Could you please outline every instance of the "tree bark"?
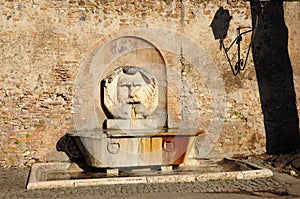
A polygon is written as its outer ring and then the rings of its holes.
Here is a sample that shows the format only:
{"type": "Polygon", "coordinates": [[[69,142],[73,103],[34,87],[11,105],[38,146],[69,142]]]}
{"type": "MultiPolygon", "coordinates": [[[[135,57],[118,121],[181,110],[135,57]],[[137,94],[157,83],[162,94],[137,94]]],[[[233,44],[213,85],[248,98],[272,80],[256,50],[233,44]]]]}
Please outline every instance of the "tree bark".
{"type": "Polygon", "coordinates": [[[293,73],[288,51],[288,31],[284,19],[283,1],[270,1],[262,4],[257,0],[251,0],[252,24],[254,28],[252,43],[252,51],[260,95],[261,105],[264,118],[264,122],[266,135],[266,150],[268,154],[280,154],[292,152],[298,148],[300,143],[299,128],[299,119],[296,104],[296,97],[293,80],[293,73]]]}

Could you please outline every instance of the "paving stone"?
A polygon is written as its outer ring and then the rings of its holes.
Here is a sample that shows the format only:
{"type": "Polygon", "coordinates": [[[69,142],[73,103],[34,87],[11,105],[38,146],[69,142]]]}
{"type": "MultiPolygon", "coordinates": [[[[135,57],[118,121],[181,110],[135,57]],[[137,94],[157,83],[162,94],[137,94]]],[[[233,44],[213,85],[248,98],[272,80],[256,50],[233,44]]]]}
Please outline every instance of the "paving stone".
{"type": "Polygon", "coordinates": [[[82,196],[82,198],[97,195],[111,196],[118,195],[118,196],[131,194],[142,193],[171,192],[181,192],[190,193],[194,192],[223,193],[236,193],[241,191],[254,192],[269,192],[274,194],[278,193],[279,194],[285,193],[287,184],[276,179],[272,178],[261,179],[243,180],[218,181],[200,182],[169,183],[145,184],[121,185],[109,185],[90,187],[81,187],[60,189],[34,190],[26,190],[25,187],[29,171],[28,167],[23,169],[1,169],[0,172],[0,198],[33,198],[42,198],[49,197],[54,198],[71,197],[69,198],[82,196]]]}

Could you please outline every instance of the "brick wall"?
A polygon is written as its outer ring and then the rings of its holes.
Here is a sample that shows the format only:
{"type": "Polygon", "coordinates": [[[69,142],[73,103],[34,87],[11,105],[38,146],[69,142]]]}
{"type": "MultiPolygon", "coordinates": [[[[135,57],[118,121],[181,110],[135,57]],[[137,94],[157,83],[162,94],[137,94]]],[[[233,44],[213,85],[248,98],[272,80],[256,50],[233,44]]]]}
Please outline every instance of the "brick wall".
{"type": "MultiPolygon", "coordinates": [[[[249,1],[203,0],[161,1],[140,0],[108,1],[92,0],[88,1],[72,0],[68,1],[50,0],[6,0],[0,2],[0,48],[1,52],[0,83],[0,165],[5,166],[19,166],[37,161],[65,160],[64,156],[56,151],[56,143],[65,133],[75,128],[72,103],[73,97],[73,87],[81,72],[88,68],[91,60],[99,48],[106,42],[118,36],[126,35],[137,28],[160,28],[184,35],[182,40],[164,41],[164,35],[158,35],[156,40],[145,33],[136,32],[144,39],[149,40],[158,47],[167,65],[175,73],[181,75],[180,49],[172,48],[172,53],[164,51],[163,42],[176,43],[190,41],[201,51],[184,51],[182,56],[186,56],[186,73],[184,77],[190,92],[197,103],[189,107],[189,112],[197,110],[197,124],[207,132],[212,133],[219,130],[220,136],[216,138],[216,142],[207,142],[211,151],[204,156],[213,157],[230,156],[242,154],[259,154],[265,151],[265,136],[255,72],[251,56],[245,70],[239,76],[233,76],[223,51],[219,51],[219,43],[214,38],[209,26],[216,12],[221,6],[229,10],[232,18],[227,37],[224,42],[227,46],[235,38],[237,26],[251,26],[251,17],[249,1]],[[214,92],[209,80],[213,80],[219,76],[225,93],[214,92]],[[217,98],[224,100],[223,109],[219,115],[214,114],[213,102],[217,98]],[[201,67],[193,64],[193,57],[201,56],[201,67]],[[203,71],[207,65],[215,67],[213,74],[203,71]],[[222,124],[222,129],[217,129],[214,125],[216,121],[222,124]]],[[[297,43],[299,36],[299,2],[285,2],[286,22],[289,29],[289,51],[294,71],[298,105],[300,102],[300,80],[299,47],[297,43]]],[[[250,43],[250,35],[248,34],[242,39],[243,55],[247,50],[245,46],[250,43]]],[[[204,147],[201,141],[194,150],[200,150],[204,147]]],[[[189,46],[185,42],[182,46],[189,46]]],[[[168,101],[179,100],[175,98],[168,101]]]]}

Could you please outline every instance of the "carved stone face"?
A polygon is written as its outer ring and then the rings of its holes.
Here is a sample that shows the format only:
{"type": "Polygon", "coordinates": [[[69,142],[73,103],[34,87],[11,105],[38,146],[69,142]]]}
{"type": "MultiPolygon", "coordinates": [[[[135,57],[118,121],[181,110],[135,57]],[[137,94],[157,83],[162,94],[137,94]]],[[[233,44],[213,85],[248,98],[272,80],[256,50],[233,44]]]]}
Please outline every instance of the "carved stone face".
{"type": "Polygon", "coordinates": [[[140,96],[138,91],[143,88],[146,84],[141,75],[139,72],[138,72],[133,75],[124,74],[120,75],[119,81],[117,87],[117,98],[119,102],[119,103],[136,104],[140,104],[141,102],[140,96]]]}
{"type": "Polygon", "coordinates": [[[141,68],[132,66],[127,66],[123,67],[120,67],[116,69],[109,75],[103,80],[105,81],[104,88],[104,104],[109,112],[113,115],[114,118],[131,119],[137,119],[148,118],[156,108],[158,104],[158,83],[156,79],[151,75],[147,72],[141,68]]]}

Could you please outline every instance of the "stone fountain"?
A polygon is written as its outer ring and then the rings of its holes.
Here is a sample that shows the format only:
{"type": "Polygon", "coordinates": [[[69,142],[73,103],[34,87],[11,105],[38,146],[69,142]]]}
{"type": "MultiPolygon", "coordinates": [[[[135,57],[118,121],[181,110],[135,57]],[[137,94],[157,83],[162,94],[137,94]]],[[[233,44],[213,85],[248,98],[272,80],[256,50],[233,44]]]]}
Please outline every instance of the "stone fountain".
{"type": "Polygon", "coordinates": [[[134,66],[122,66],[115,69],[98,83],[102,93],[99,106],[102,108],[106,116],[101,129],[92,130],[77,132],[77,134],[72,134],[87,164],[92,167],[99,168],[145,167],[150,166],[165,166],[178,165],[184,162],[190,151],[194,140],[203,131],[191,131],[186,128],[167,128],[164,122],[167,118],[159,118],[165,114],[154,113],[159,105],[159,83],[155,76],[140,67],[134,66]]]}
{"type": "Polygon", "coordinates": [[[68,156],[68,162],[58,162],[36,163],[32,166],[27,188],[30,189],[93,186],[119,184],[169,183],[180,182],[196,182],[212,180],[249,179],[260,177],[268,177],[273,175],[271,171],[251,164],[229,159],[229,167],[224,167],[224,161],[204,159],[198,159],[206,156],[218,138],[218,132],[222,127],[221,120],[213,120],[223,113],[222,103],[217,103],[225,94],[220,87],[220,81],[216,78],[210,78],[212,74],[216,76],[213,65],[204,51],[192,42],[168,42],[180,36],[160,29],[149,31],[148,27],[146,30],[140,29],[131,36],[125,35],[110,39],[102,45],[97,47],[81,68],[74,84],[71,113],[73,114],[74,130],[67,133],[57,143],[56,150],[65,152],[68,156]],[[199,108],[195,96],[200,93],[194,93],[186,78],[185,64],[190,65],[185,60],[182,52],[180,60],[176,53],[179,48],[185,52],[186,57],[191,63],[190,67],[196,67],[200,70],[205,83],[215,96],[212,101],[213,114],[209,130],[203,122],[200,126],[199,108]],[[174,171],[170,172],[163,171],[179,165],[174,171]],[[247,166],[235,170],[235,166],[241,164],[247,166]],[[199,129],[200,127],[204,128],[206,133],[199,129]],[[196,58],[192,52],[197,52],[196,58]],[[197,148],[200,142],[202,147],[197,148]],[[147,36],[148,41],[142,36],[147,36]],[[162,171],[156,169],[160,167],[162,171]]]}

